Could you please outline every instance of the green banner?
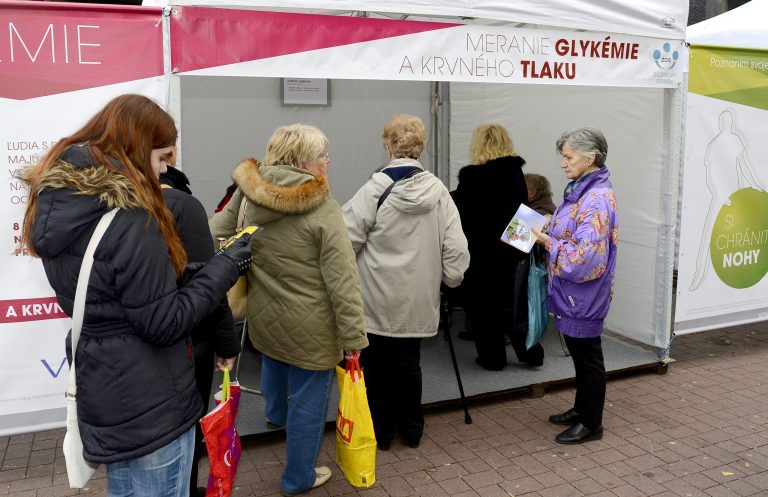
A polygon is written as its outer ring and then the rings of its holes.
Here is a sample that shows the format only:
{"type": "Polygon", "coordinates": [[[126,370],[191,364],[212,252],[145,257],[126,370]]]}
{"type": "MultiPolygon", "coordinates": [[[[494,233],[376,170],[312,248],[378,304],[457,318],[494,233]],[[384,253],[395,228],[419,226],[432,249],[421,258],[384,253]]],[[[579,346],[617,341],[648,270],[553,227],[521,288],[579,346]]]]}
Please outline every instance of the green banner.
{"type": "Polygon", "coordinates": [[[761,109],[768,110],[768,51],[738,48],[692,45],[690,51],[691,55],[689,73],[689,92],[761,109]]]}

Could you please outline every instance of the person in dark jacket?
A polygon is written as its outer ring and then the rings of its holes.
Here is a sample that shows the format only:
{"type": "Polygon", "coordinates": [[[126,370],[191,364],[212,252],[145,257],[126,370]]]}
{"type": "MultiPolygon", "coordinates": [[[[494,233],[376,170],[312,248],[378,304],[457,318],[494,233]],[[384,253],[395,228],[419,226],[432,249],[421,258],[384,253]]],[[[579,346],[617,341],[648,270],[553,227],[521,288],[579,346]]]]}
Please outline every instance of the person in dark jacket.
{"type": "Polygon", "coordinates": [[[576,393],[573,407],[563,413],[550,416],[549,422],[570,427],[555,437],[556,443],[573,444],[602,438],[603,432],[602,419],[606,389],[606,375],[601,340],[603,322],[608,312],[612,298],[616,266],[618,231],[616,200],[605,161],[607,156],[607,141],[598,129],[585,127],[566,132],[557,140],[556,147],[562,158],[561,167],[570,181],[565,189],[563,202],[557,209],[547,226],[547,233],[534,229],[538,243],[547,250],[549,263],[548,310],[556,316],[555,328],[562,334],[574,364],[576,379],[576,393]]]}
{"type": "Polygon", "coordinates": [[[551,185],[546,177],[538,174],[525,174],[524,176],[528,192],[528,206],[535,211],[543,215],[551,215],[556,211],[556,206],[553,201],[553,194],[551,190],[551,185]]]}
{"type": "MultiPolygon", "coordinates": [[[[541,215],[548,217],[555,213],[556,207],[553,201],[553,194],[551,190],[551,186],[547,178],[541,175],[535,174],[526,174],[524,175],[528,192],[528,203],[529,207],[541,215]]],[[[548,253],[541,245],[532,248],[535,253],[536,259],[546,264],[548,253]]]]}
{"type": "Polygon", "coordinates": [[[178,134],[172,118],[148,97],[125,94],[112,100],[77,132],[58,141],[40,163],[24,170],[20,175],[29,185],[29,201],[24,219],[23,241],[30,253],[41,258],[48,279],[64,312],[71,316],[79,271],[90,238],[103,214],[116,207],[118,211],[95,252],[87,292],[82,328],[77,350],[68,350],[68,356],[76,355],[78,423],[87,462],[106,465],[109,496],[183,496],[188,494],[195,425],[204,410],[195,382],[188,332],[216,308],[228,289],[250,265],[250,239],[245,235],[198,271],[178,290],[177,281],[184,271],[188,259],[162,195],[158,175],[166,168],[164,158],[175,144],[178,134]]]}
{"type": "Polygon", "coordinates": [[[515,153],[512,141],[505,128],[497,124],[485,124],[474,128],[470,146],[470,157],[472,164],[459,170],[459,181],[453,197],[460,213],[462,226],[468,241],[471,258],[462,286],[467,314],[472,322],[477,353],[476,363],[487,370],[500,371],[506,366],[505,336],[510,339],[518,360],[532,366],[542,366],[544,352],[540,343],[527,350],[525,344],[527,329],[527,287],[528,255],[501,241],[501,235],[520,205],[527,202],[528,194],[522,170],[525,161],[515,153]]]}
{"type": "MultiPolygon", "coordinates": [[[[199,200],[192,195],[187,176],[175,167],[175,149],[169,158],[167,170],[159,175],[166,205],[173,216],[179,236],[188,256],[189,263],[206,264],[214,255],[214,247],[205,210],[199,200]]],[[[240,352],[240,342],[234,327],[232,313],[227,301],[223,299],[217,308],[190,332],[194,353],[195,375],[197,387],[204,405],[207,406],[211,394],[214,366],[214,351],[217,358],[216,365],[219,370],[234,368],[236,355],[240,352]]],[[[197,487],[198,473],[198,462],[206,451],[201,426],[196,423],[194,454],[190,482],[190,497],[205,497],[206,487],[197,487]]]]}

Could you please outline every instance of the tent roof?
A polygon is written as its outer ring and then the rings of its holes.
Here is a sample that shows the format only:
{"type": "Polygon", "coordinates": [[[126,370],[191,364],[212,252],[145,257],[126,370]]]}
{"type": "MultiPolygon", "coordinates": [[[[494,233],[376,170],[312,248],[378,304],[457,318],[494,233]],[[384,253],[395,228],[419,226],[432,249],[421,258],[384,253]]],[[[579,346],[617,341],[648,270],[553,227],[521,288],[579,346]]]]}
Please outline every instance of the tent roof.
{"type": "MultiPolygon", "coordinates": [[[[599,3],[592,0],[455,0],[442,0],[438,2],[431,0],[176,0],[168,0],[169,4],[241,8],[318,10],[375,12],[433,17],[437,15],[464,18],[476,18],[518,23],[657,37],[667,39],[684,39],[688,13],[688,0],[603,0],[599,3]]],[[[145,0],[145,4],[162,2],[164,0],[145,0]]]]}
{"type": "Polygon", "coordinates": [[[690,44],[725,46],[762,49],[768,49],[768,0],[753,0],[737,8],[689,27],[688,31],[687,40],[690,44]]]}

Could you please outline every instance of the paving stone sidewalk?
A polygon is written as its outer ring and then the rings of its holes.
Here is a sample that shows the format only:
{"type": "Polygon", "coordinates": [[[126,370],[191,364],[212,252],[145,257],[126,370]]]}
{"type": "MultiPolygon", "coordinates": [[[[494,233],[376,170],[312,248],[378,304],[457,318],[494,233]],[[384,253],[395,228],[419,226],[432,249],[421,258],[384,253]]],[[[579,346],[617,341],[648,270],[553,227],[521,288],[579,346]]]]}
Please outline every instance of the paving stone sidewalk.
{"type": "MultiPolygon", "coordinates": [[[[411,449],[395,441],[390,452],[378,452],[377,481],[370,489],[358,490],[348,485],[335,464],[333,431],[326,432],[319,464],[327,464],[335,471],[331,482],[304,495],[311,497],[343,496],[570,497],[584,496],[607,497],[706,497],[768,495],[768,323],[759,323],[676,338],[671,354],[675,361],[664,376],[647,371],[609,380],[602,440],[574,446],[557,445],[552,438],[562,429],[545,422],[548,415],[570,408],[575,390],[570,386],[547,392],[543,397],[534,399],[518,396],[475,402],[470,406],[473,424],[465,425],[462,410],[455,408],[428,411],[424,438],[419,449],[411,449]]],[[[101,468],[86,491],[69,490],[61,450],[63,430],[0,438],[0,494],[16,497],[47,497],[85,494],[106,496],[104,472],[101,468]]],[[[279,476],[285,456],[281,434],[246,439],[234,496],[279,496],[279,476]]]]}

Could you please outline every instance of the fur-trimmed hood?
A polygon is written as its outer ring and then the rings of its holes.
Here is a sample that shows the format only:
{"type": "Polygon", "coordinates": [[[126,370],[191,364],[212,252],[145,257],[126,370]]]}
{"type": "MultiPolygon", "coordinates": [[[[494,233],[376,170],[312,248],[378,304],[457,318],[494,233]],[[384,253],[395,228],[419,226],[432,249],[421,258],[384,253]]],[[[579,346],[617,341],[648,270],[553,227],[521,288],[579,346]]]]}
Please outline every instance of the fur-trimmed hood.
{"type": "MultiPolygon", "coordinates": [[[[107,206],[107,210],[117,207],[124,209],[138,208],[141,204],[137,194],[127,177],[112,172],[105,168],[98,165],[85,147],[74,145],[65,150],[63,154],[39,182],[37,194],[47,189],[67,189],[78,195],[91,196],[96,197],[107,206]]],[[[35,173],[36,166],[30,166],[20,171],[19,178],[25,182],[30,183],[35,173]]]]}
{"type": "MultiPolygon", "coordinates": [[[[43,257],[57,255],[75,239],[93,227],[94,223],[106,212],[117,206],[123,209],[136,209],[142,207],[135,190],[127,178],[98,165],[85,147],[74,145],[66,149],[54,165],[48,170],[35,187],[38,198],[38,209],[33,241],[36,251],[43,257]]],[[[18,177],[30,184],[36,173],[36,167],[32,166],[21,171],[18,177]]]]}
{"type": "Polygon", "coordinates": [[[316,176],[307,171],[292,166],[282,165],[261,165],[254,159],[247,159],[238,165],[233,174],[233,178],[240,189],[252,204],[262,207],[264,212],[259,215],[257,221],[264,223],[286,215],[294,215],[303,214],[313,211],[325,202],[330,195],[327,179],[322,176],[316,176]]]}

